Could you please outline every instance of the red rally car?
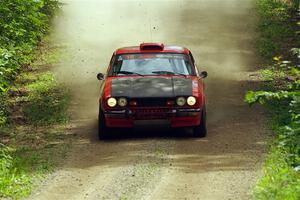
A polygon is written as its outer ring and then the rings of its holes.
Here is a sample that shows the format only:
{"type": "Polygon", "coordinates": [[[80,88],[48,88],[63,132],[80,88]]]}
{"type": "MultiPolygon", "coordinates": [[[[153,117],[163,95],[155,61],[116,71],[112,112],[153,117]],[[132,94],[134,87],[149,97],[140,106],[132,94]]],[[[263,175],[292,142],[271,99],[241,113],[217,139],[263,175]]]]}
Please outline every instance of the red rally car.
{"type": "Polygon", "coordinates": [[[186,48],[175,46],[166,46],[161,43],[143,43],[138,46],[119,48],[114,52],[107,70],[106,75],[100,73],[96,76],[100,80],[104,80],[101,86],[101,93],[99,111],[99,139],[104,139],[109,137],[111,130],[115,128],[154,127],[166,126],[172,128],[181,128],[188,127],[193,128],[194,137],[205,137],[207,132],[206,127],[206,116],[204,86],[203,78],[207,77],[207,71],[198,72],[195,61],[191,52],[186,48]]]}

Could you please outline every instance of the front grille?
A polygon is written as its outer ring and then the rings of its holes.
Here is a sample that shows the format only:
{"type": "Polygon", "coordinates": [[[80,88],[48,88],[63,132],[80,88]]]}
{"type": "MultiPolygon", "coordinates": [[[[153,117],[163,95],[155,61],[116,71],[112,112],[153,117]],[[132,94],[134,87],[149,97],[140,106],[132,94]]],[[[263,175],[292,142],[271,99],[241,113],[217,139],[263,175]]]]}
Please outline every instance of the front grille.
{"type": "Polygon", "coordinates": [[[171,99],[163,98],[141,98],[139,99],[133,99],[137,102],[137,106],[140,107],[162,107],[167,106],[167,101],[171,99]]]}

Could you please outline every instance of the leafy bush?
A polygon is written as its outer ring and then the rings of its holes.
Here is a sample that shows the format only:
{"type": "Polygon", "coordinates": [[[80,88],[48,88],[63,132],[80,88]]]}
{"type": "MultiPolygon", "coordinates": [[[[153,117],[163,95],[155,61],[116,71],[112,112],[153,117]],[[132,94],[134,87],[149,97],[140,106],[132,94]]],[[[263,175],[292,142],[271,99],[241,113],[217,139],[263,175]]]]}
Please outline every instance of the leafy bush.
{"type": "Polygon", "coordinates": [[[261,71],[264,78],[269,81],[267,86],[269,87],[269,91],[248,91],[245,97],[245,101],[249,104],[259,103],[266,105],[272,117],[272,127],[276,135],[274,140],[271,145],[270,154],[267,158],[264,168],[264,174],[260,179],[254,192],[255,198],[261,200],[267,200],[271,199],[278,200],[296,200],[300,199],[300,71],[299,67],[300,59],[300,48],[292,48],[296,43],[290,42],[299,40],[295,31],[292,22],[292,18],[299,6],[299,0],[257,0],[259,18],[258,29],[260,35],[258,41],[258,53],[264,58],[272,58],[274,55],[284,53],[284,55],[295,56],[293,62],[287,61],[281,62],[282,55],[273,59],[277,62],[269,68],[261,71]],[[289,48],[293,49],[289,53],[289,48]]]}
{"type": "Polygon", "coordinates": [[[295,81],[295,83],[290,86],[289,90],[284,90],[272,92],[264,91],[253,92],[253,91],[248,92],[245,98],[247,103],[252,104],[256,102],[263,104],[267,103],[273,117],[273,129],[277,135],[276,139],[272,145],[271,153],[266,162],[264,169],[264,175],[260,180],[255,191],[256,199],[261,199],[265,200],[270,199],[276,199],[281,200],[288,199],[295,200],[300,199],[300,122],[300,81],[295,81]]]}
{"type": "MultiPolygon", "coordinates": [[[[0,96],[5,96],[6,92],[12,83],[22,66],[29,64],[32,60],[32,53],[40,39],[47,31],[49,27],[49,21],[57,9],[58,7],[58,0],[6,0],[4,1],[0,1],[0,96]]],[[[5,116],[6,110],[5,106],[4,98],[0,97],[0,122],[0,126],[7,121],[5,116]]]]}
{"type": "Polygon", "coordinates": [[[47,17],[48,15],[48,20],[51,20],[51,17],[55,15],[55,14],[59,9],[59,1],[57,0],[44,0],[43,3],[43,7],[41,8],[41,12],[45,14],[46,14],[47,17]]]}
{"type": "MultiPolygon", "coordinates": [[[[275,102],[282,102],[280,106],[282,106],[287,107],[288,111],[288,113],[284,116],[289,116],[285,118],[289,118],[289,121],[283,120],[278,121],[277,123],[281,123],[279,124],[286,127],[280,129],[280,131],[285,133],[286,136],[292,136],[295,134],[300,136],[300,131],[299,134],[297,128],[300,124],[300,80],[296,80],[296,81],[289,85],[288,89],[286,90],[281,90],[272,92],[268,91],[255,91],[257,92],[250,91],[246,94],[245,99],[245,101],[251,105],[254,103],[259,102],[260,104],[264,104],[266,103],[278,105],[279,104],[275,102]],[[291,124],[291,128],[284,125],[291,124]]],[[[300,155],[300,145],[298,151],[299,155],[300,155]]],[[[284,137],[280,138],[284,140],[284,137]]],[[[293,146],[295,145],[289,145],[291,146],[289,147],[293,146]]]]}
{"type": "Polygon", "coordinates": [[[294,33],[291,24],[289,23],[291,18],[290,13],[290,9],[292,8],[292,4],[288,4],[283,1],[277,0],[257,0],[257,10],[259,18],[257,27],[260,36],[257,42],[258,53],[262,58],[269,59],[275,55],[280,53],[280,51],[286,44],[289,40],[289,37],[292,37],[294,33]]]}
{"type": "Polygon", "coordinates": [[[6,97],[4,95],[0,95],[0,103],[1,101],[0,108],[0,127],[5,124],[7,123],[7,117],[6,119],[7,113],[7,106],[5,102],[6,102],[6,97]]]}
{"type": "Polygon", "coordinates": [[[40,11],[43,6],[43,1],[21,0],[7,0],[0,2],[0,28],[1,32],[0,32],[2,44],[17,46],[22,46],[22,44],[35,44],[38,42],[42,35],[46,30],[47,26],[45,22],[47,18],[45,14],[40,11]]]}
{"type": "Polygon", "coordinates": [[[35,45],[40,40],[42,35],[48,30],[48,24],[49,20],[54,13],[58,8],[58,0],[6,0],[4,1],[0,1],[0,43],[9,46],[17,46],[21,47],[25,44],[35,45]]]}
{"type": "MultiPolygon", "coordinates": [[[[3,126],[8,122],[7,117],[8,112],[7,107],[8,91],[12,91],[11,89],[15,79],[19,74],[22,68],[30,64],[33,60],[36,47],[44,34],[48,32],[50,20],[58,8],[58,0],[0,0],[0,127],[0,131],[4,130],[3,126]]],[[[46,159],[52,156],[41,154],[40,153],[46,151],[41,148],[39,153],[36,148],[28,150],[26,146],[21,148],[16,141],[16,148],[14,149],[5,146],[0,143],[0,199],[19,199],[30,194],[32,185],[32,178],[41,172],[49,169],[51,162],[46,159]]],[[[25,113],[28,119],[35,124],[43,123],[47,124],[64,121],[68,97],[67,91],[55,82],[52,74],[33,74],[40,77],[29,80],[28,90],[30,90],[30,95],[23,98],[30,99],[25,109],[25,113]]],[[[15,139],[10,138],[9,143],[13,143],[15,139]]],[[[4,136],[0,132],[0,138],[4,136]]]]}

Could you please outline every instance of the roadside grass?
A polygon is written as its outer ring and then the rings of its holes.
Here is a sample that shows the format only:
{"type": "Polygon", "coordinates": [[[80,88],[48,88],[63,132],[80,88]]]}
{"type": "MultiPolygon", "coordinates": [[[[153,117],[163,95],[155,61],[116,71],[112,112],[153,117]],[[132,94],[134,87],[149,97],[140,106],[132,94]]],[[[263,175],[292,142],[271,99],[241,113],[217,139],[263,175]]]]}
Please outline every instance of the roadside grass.
{"type": "Polygon", "coordinates": [[[24,108],[24,112],[25,116],[31,124],[36,125],[49,125],[57,123],[64,123],[68,121],[68,116],[66,115],[68,107],[69,101],[69,94],[67,89],[59,84],[55,79],[52,73],[48,72],[38,75],[37,80],[25,86],[29,93],[28,100],[24,108]]]}
{"type": "Polygon", "coordinates": [[[0,105],[0,126],[5,125],[8,121],[7,117],[8,117],[6,101],[5,97],[8,91],[14,83],[14,81],[22,69],[32,62],[35,57],[34,54],[37,46],[43,37],[49,32],[51,23],[56,14],[59,12],[60,3],[56,0],[6,0],[4,1],[0,1],[0,105]]]}
{"type": "Polygon", "coordinates": [[[61,58],[61,46],[53,47],[48,45],[53,42],[48,38],[41,43],[40,47],[36,52],[37,60],[23,69],[16,79],[14,86],[11,86],[7,93],[6,98],[7,121],[6,126],[0,126],[1,145],[0,148],[0,199],[19,199],[30,195],[32,190],[46,174],[51,173],[60,163],[65,157],[70,146],[70,139],[66,133],[66,128],[68,120],[68,109],[70,98],[69,90],[65,86],[58,82],[53,74],[50,70],[61,58]]]}
{"type": "Polygon", "coordinates": [[[271,126],[276,135],[275,139],[269,144],[269,154],[266,159],[263,170],[263,175],[258,182],[258,183],[254,192],[255,199],[264,200],[272,199],[277,200],[296,200],[300,199],[300,169],[299,164],[300,159],[299,155],[300,133],[300,128],[299,123],[292,121],[290,115],[288,101],[275,100],[266,104],[267,109],[272,117],[271,126]],[[298,129],[296,133],[292,131],[289,127],[292,127],[298,129]],[[298,145],[298,149],[291,149],[293,148],[297,148],[296,145],[298,145]]]}
{"type": "Polygon", "coordinates": [[[283,152],[277,148],[275,147],[270,149],[270,153],[265,163],[264,172],[263,170],[264,175],[259,181],[257,185],[254,193],[255,199],[266,200],[296,200],[300,199],[300,179],[299,170],[295,170],[286,160],[286,152],[283,152]]]}
{"type": "Polygon", "coordinates": [[[300,117],[300,85],[299,76],[295,75],[299,72],[295,73],[290,72],[295,68],[288,67],[289,70],[280,69],[281,70],[271,68],[267,69],[267,73],[263,77],[263,90],[254,92],[250,91],[247,93],[245,99],[248,104],[258,103],[263,104],[267,108],[267,112],[270,117],[270,127],[274,133],[274,139],[269,145],[269,154],[266,159],[263,169],[263,176],[260,178],[254,191],[254,198],[260,200],[267,200],[271,199],[278,200],[296,200],[300,199],[300,117]],[[293,78],[296,80],[288,80],[293,78]],[[269,69],[274,69],[269,72],[269,69]],[[290,79],[285,78],[290,76],[290,79]]]}
{"type": "MultiPolygon", "coordinates": [[[[300,199],[300,121],[298,117],[300,112],[300,102],[294,99],[299,99],[299,90],[293,90],[288,92],[284,91],[278,91],[277,82],[276,78],[274,80],[263,85],[265,90],[266,91],[248,92],[245,99],[250,104],[257,102],[264,104],[267,109],[267,112],[270,117],[270,127],[274,133],[274,138],[269,145],[269,154],[265,161],[263,169],[263,175],[259,180],[254,191],[254,198],[260,200],[267,200],[271,199],[278,200],[296,200],[300,199]]],[[[285,90],[289,90],[288,85],[285,90]]]]}
{"type": "Polygon", "coordinates": [[[65,133],[64,124],[68,118],[66,112],[68,105],[69,97],[67,89],[55,80],[55,78],[49,70],[58,60],[62,50],[56,47],[49,41],[45,40],[45,36],[50,30],[50,25],[53,18],[58,13],[60,5],[58,0],[40,0],[36,1],[32,0],[28,1],[22,0],[7,0],[5,1],[0,1],[0,199],[19,199],[29,195],[36,180],[44,174],[50,172],[58,163],[65,153],[68,145],[68,138],[65,133]],[[43,37],[45,41],[41,41],[43,37]]]}
{"type": "Polygon", "coordinates": [[[1,195],[0,197],[12,197],[12,196],[17,199],[18,198],[28,195],[30,190],[28,187],[30,185],[31,181],[31,180],[30,176],[25,173],[24,173],[23,169],[16,166],[16,164],[12,155],[12,149],[11,149],[7,147],[1,146],[0,153],[0,164],[1,168],[0,173],[0,189],[1,195]]]}
{"type": "Polygon", "coordinates": [[[54,147],[43,147],[36,149],[37,148],[28,147],[22,146],[24,147],[17,146],[13,148],[12,147],[2,146],[0,148],[0,168],[1,166],[0,175],[0,197],[6,199],[20,199],[27,196],[31,193],[32,189],[37,186],[38,180],[42,179],[45,175],[53,171],[58,164],[59,161],[65,156],[67,151],[68,145],[58,145],[54,147]],[[62,158],[57,159],[58,154],[62,158]]]}
{"type": "Polygon", "coordinates": [[[245,97],[245,101],[251,105],[255,103],[264,104],[270,117],[270,127],[274,134],[274,138],[269,145],[269,153],[264,164],[263,170],[263,174],[260,178],[254,190],[254,199],[263,200],[296,200],[300,199],[300,65],[299,30],[300,22],[296,23],[297,18],[294,14],[299,12],[299,1],[273,0],[256,0],[257,4],[258,18],[257,30],[259,34],[257,41],[257,52],[261,57],[263,62],[270,66],[260,70],[263,83],[263,87],[261,91],[248,91],[245,97]]]}

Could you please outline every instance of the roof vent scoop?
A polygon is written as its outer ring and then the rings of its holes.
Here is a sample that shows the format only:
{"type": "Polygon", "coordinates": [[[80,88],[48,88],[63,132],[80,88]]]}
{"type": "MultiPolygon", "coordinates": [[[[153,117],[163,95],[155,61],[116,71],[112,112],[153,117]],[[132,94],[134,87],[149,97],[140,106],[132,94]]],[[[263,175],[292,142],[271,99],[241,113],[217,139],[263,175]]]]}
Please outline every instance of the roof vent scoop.
{"type": "Polygon", "coordinates": [[[156,50],[163,51],[164,49],[164,44],[162,43],[144,43],[140,44],[140,50],[156,50]]]}

